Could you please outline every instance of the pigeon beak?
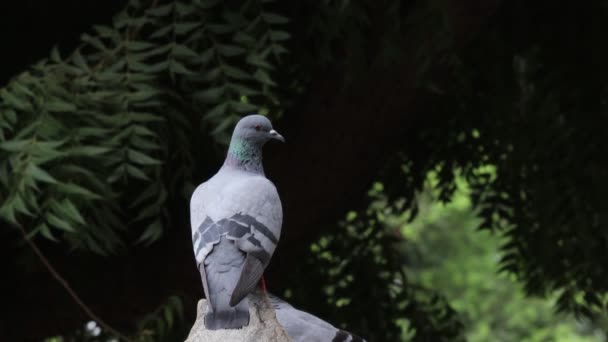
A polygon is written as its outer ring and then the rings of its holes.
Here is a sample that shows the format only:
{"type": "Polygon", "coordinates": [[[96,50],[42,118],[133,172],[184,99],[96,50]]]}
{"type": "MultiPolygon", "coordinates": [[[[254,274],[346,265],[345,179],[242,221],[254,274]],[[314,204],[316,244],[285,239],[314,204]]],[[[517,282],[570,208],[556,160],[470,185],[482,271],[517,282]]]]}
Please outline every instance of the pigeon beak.
{"type": "Polygon", "coordinates": [[[272,139],[275,139],[280,141],[284,143],[285,143],[285,140],[283,136],[276,131],[276,130],[273,129],[269,131],[269,133],[272,139]]]}

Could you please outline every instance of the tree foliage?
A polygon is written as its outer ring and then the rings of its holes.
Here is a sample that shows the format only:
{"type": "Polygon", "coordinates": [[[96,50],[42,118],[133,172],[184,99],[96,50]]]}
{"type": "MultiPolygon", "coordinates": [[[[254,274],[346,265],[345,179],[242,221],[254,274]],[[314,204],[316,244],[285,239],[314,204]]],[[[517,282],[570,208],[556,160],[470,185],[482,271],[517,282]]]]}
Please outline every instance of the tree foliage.
{"type": "Polygon", "coordinates": [[[115,18],[111,26],[94,26],[94,34],[82,34],[82,45],[63,58],[55,48],[49,57],[15,78],[0,92],[0,151],[1,217],[12,223],[32,227],[31,236],[39,234],[49,239],[68,241],[71,246],[103,254],[114,252],[128,241],[150,243],[159,239],[170,218],[167,211],[167,200],[189,195],[194,149],[199,126],[209,127],[215,141],[226,142],[228,130],[243,113],[275,108],[278,100],[274,90],[276,85],[271,76],[286,49],[282,44],[290,35],[281,29],[288,19],[268,9],[269,1],[226,2],[212,1],[180,1],[150,2],[133,0],[115,18]],[[143,229],[125,232],[130,227],[144,225],[143,229]]]}
{"type": "MultiPolygon", "coordinates": [[[[65,55],[54,49],[48,57],[17,76],[0,90],[0,216],[5,222],[27,228],[31,238],[101,255],[124,253],[137,243],[147,246],[160,240],[178,219],[195,182],[207,175],[220,157],[218,145],[225,144],[231,127],[241,115],[255,111],[286,120],[295,106],[302,105],[315,77],[341,78],[334,95],[340,96],[359,83],[374,91],[374,74],[387,68],[415,83],[410,94],[392,93],[393,88],[380,89],[391,94],[388,101],[400,102],[415,96],[415,108],[410,127],[391,127],[390,144],[397,156],[377,166],[386,198],[371,197],[376,206],[359,205],[344,221],[315,236],[306,269],[312,273],[291,275],[285,285],[294,300],[312,309],[365,336],[396,339],[403,331],[397,318],[406,318],[418,339],[451,340],[463,338],[463,322],[437,287],[412,283],[401,267],[406,258],[392,229],[416,217],[415,193],[423,188],[429,172],[437,172],[439,198],[448,202],[456,188],[453,170],[459,170],[470,186],[473,204],[481,210],[482,227],[504,234],[500,267],[524,283],[527,295],[558,297],[557,308],[593,319],[606,316],[608,275],[601,261],[607,259],[606,206],[603,196],[607,183],[606,142],[602,135],[606,122],[606,49],[603,44],[607,12],[603,0],[561,6],[551,1],[511,1],[500,6],[490,21],[470,43],[459,35],[477,12],[460,18],[458,6],[469,6],[469,2],[361,1],[282,2],[263,0],[232,1],[202,0],[131,0],[111,22],[82,35],[78,48],[65,55]],[[316,280],[319,287],[309,293],[298,287],[304,277],[316,280]],[[387,221],[387,215],[412,207],[412,213],[396,222],[387,221]],[[362,318],[356,312],[374,306],[377,314],[362,318]],[[355,275],[371,268],[364,284],[355,275]],[[416,65],[401,75],[401,64],[416,65]]],[[[384,119],[374,112],[385,103],[378,103],[366,113],[371,127],[384,119]]],[[[326,122],[340,135],[345,122],[330,119],[326,122]]],[[[300,133],[319,123],[307,123],[300,133]]],[[[346,167],[335,167],[334,172],[345,172],[346,167]]]]}
{"type": "Polygon", "coordinates": [[[527,298],[522,286],[511,273],[498,272],[500,266],[497,262],[504,253],[499,249],[505,239],[502,233],[480,228],[483,221],[479,216],[479,210],[472,207],[470,188],[461,176],[456,176],[457,189],[447,203],[437,201],[436,176],[431,172],[424,190],[417,198],[419,213],[412,222],[402,226],[402,232],[406,242],[403,254],[407,255],[406,270],[412,282],[431,287],[445,296],[449,303],[458,313],[464,325],[467,340],[472,342],[493,340],[508,341],[604,341],[606,333],[601,322],[574,319],[573,315],[555,312],[554,307],[556,295],[547,298],[527,298]]]}
{"type": "Polygon", "coordinates": [[[575,19],[572,11],[542,0],[534,4],[515,2],[503,7],[501,13],[488,28],[487,32],[476,39],[469,48],[447,60],[447,73],[443,82],[426,84],[427,101],[423,123],[402,153],[411,173],[409,188],[419,188],[424,170],[431,170],[438,165],[442,198],[447,199],[454,189],[452,170],[460,167],[473,189],[474,202],[483,206],[484,227],[500,229],[509,237],[502,247],[505,253],[501,263],[503,269],[516,275],[525,282],[527,294],[543,296],[552,293],[559,293],[558,308],[586,316],[606,314],[608,274],[596,261],[607,259],[606,238],[602,228],[606,225],[604,193],[606,171],[605,142],[600,131],[606,122],[604,67],[600,62],[608,51],[600,44],[606,8],[601,1],[577,4],[575,19]],[[486,164],[496,165],[496,178],[480,175],[479,167],[486,164]],[[511,25],[523,13],[516,29],[511,25]],[[595,19],[580,21],[582,17],[595,19]]]}
{"type": "Polygon", "coordinates": [[[310,257],[303,266],[307,269],[317,269],[314,273],[308,276],[308,282],[303,284],[292,281],[293,286],[287,289],[285,295],[300,303],[311,312],[320,313],[332,318],[341,324],[342,328],[354,331],[370,340],[400,340],[404,333],[411,333],[413,341],[458,341],[463,340],[461,323],[457,313],[449,306],[442,294],[428,287],[410,282],[403,267],[405,258],[400,229],[410,219],[410,211],[404,207],[405,201],[389,202],[384,194],[382,184],[378,183],[369,191],[371,206],[359,212],[351,211],[339,225],[338,229],[324,235],[310,246],[310,257]],[[403,326],[405,317],[410,325],[403,326]],[[321,286],[309,286],[310,282],[321,286]],[[318,298],[326,299],[319,302],[318,298]]]}

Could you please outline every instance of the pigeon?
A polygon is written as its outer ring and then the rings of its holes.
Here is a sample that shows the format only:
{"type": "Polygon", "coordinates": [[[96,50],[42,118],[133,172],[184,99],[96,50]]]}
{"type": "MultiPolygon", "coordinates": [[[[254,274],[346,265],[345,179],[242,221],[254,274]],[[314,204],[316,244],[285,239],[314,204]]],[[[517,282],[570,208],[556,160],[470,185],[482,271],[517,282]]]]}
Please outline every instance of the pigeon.
{"type": "Polygon", "coordinates": [[[209,304],[209,309],[204,318],[205,327],[210,330],[243,328],[249,324],[249,304],[246,296],[256,288],[271,258],[280,237],[282,223],[282,206],[275,185],[265,177],[262,162],[262,149],[265,143],[271,140],[285,141],[281,135],[273,129],[270,121],[262,115],[248,115],[240,120],[235,127],[224,164],[215,175],[195,189],[190,201],[192,238],[195,257],[206,297],[209,304]]]}
{"type": "Polygon", "coordinates": [[[339,329],[315,316],[306,312],[296,309],[285,301],[274,295],[267,293],[275,310],[276,316],[279,323],[283,327],[294,342],[366,342],[362,338],[346,331],[339,329]]]}

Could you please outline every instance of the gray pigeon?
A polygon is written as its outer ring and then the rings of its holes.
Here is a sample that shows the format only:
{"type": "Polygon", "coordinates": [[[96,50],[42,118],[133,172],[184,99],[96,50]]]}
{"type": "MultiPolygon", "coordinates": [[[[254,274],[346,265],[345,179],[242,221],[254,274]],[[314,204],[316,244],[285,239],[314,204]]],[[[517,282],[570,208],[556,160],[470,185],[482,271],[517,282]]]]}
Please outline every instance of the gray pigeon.
{"type": "Polygon", "coordinates": [[[265,177],[262,162],[262,147],[267,141],[274,139],[284,142],[284,138],[272,128],[271,122],[265,117],[260,115],[249,115],[239,121],[234,130],[225,162],[219,171],[210,179],[197,187],[192,196],[190,202],[192,237],[195,256],[203,284],[205,295],[209,303],[209,312],[205,315],[204,322],[207,329],[237,329],[249,324],[248,302],[246,297],[258,284],[279,240],[282,222],[282,207],[275,185],[265,177]]]}
{"type": "Polygon", "coordinates": [[[272,294],[267,293],[274,307],[277,319],[294,342],[365,342],[364,339],[346,331],[339,329],[328,323],[306,312],[296,309],[288,303],[272,294]]]}

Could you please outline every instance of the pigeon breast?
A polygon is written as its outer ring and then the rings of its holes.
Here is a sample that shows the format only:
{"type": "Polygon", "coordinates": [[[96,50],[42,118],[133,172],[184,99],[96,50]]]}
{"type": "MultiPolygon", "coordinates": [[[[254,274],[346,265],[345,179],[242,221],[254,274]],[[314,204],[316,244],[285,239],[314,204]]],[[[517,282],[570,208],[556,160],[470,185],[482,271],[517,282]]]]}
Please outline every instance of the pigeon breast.
{"type": "Polygon", "coordinates": [[[280,238],[282,219],[282,206],[276,188],[273,183],[261,175],[223,168],[213,177],[196,188],[190,201],[192,235],[196,259],[198,264],[202,263],[208,253],[213,249],[213,245],[219,242],[221,236],[225,236],[230,240],[238,240],[246,236],[246,242],[263,248],[270,258],[280,238]]]}

